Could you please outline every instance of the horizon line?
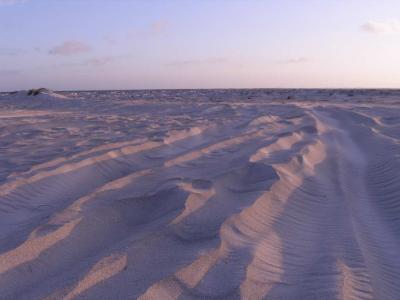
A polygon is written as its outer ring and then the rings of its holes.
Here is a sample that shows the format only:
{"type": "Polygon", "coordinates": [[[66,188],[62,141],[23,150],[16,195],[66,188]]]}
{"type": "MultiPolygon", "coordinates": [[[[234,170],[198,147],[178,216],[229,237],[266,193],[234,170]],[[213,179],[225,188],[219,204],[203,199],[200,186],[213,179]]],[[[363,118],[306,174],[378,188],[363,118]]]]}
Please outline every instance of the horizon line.
{"type": "MultiPolygon", "coordinates": [[[[101,91],[105,92],[110,91],[144,91],[149,90],[160,91],[164,90],[168,91],[191,90],[400,90],[400,87],[259,87],[243,88],[221,87],[216,88],[143,88],[121,89],[59,89],[53,89],[45,88],[45,89],[56,92],[90,92],[101,91]]],[[[38,88],[34,88],[15,90],[4,91],[0,91],[0,93],[9,93],[23,91],[28,91],[32,89],[40,89],[44,87],[40,87],[38,88]]]]}

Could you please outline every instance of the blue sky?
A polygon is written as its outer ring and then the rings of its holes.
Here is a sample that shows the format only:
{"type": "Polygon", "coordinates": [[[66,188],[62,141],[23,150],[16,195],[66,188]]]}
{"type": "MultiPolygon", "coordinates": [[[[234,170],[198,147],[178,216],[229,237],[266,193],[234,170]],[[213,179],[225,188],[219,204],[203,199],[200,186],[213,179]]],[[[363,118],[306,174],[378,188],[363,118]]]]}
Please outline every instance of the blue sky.
{"type": "Polygon", "coordinates": [[[152,1],[104,0],[0,0],[0,90],[13,90],[44,86],[53,89],[129,89],[152,88],[219,88],[296,87],[340,87],[400,88],[400,1],[396,0],[273,0],[169,0],[152,1]]]}

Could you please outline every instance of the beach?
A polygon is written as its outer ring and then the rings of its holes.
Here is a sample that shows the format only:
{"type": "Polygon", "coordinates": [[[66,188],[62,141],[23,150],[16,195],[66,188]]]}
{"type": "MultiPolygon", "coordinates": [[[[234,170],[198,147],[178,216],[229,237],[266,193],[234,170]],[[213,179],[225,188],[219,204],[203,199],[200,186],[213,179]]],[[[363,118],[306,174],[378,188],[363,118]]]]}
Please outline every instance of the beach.
{"type": "Polygon", "coordinates": [[[343,299],[400,299],[400,99],[400,91],[391,90],[191,90],[50,92],[28,97],[25,92],[0,94],[0,265],[0,299],[343,299]]]}

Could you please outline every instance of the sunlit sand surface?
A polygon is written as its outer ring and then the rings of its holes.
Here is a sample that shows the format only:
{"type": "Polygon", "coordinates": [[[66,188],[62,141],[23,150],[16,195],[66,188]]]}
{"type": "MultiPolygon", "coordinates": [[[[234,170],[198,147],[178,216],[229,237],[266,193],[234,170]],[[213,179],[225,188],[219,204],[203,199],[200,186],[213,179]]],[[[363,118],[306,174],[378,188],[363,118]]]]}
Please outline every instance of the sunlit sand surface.
{"type": "Polygon", "coordinates": [[[400,299],[400,91],[266,90],[183,90],[179,91],[150,91],[51,93],[28,97],[23,93],[0,95],[0,299],[342,299],[400,299]]]}

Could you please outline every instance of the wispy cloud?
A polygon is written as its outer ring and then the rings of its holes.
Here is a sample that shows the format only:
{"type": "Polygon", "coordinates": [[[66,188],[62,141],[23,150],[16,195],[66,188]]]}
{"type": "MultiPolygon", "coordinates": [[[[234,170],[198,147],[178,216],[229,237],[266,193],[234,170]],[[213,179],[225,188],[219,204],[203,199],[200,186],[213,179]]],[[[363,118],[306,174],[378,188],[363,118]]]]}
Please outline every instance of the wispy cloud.
{"type": "Polygon", "coordinates": [[[298,57],[294,58],[289,58],[281,60],[279,60],[276,62],[283,64],[298,64],[310,62],[310,59],[305,57],[298,57]]]}
{"type": "Polygon", "coordinates": [[[361,25],[361,29],[366,32],[376,34],[391,34],[400,33],[400,21],[398,20],[390,20],[386,21],[369,21],[361,25]]]}
{"type": "Polygon", "coordinates": [[[159,20],[157,21],[156,21],[151,24],[150,25],[147,31],[148,34],[153,35],[158,35],[162,34],[166,32],[170,29],[171,25],[171,24],[169,21],[165,20],[159,20]]]}
{"type": "Polygon", "coordinates": [[[56,46],[49,51],[49,54],[54,55],[62,55],[66,56],[84,53],[90,51],[91,47],[87,44],[85,42],[70,40],[71,41],[66,41],[62,44],[58,46],[56,46]]]}
{"type": "Polygon", "coordinates": [[[166,66],[173,67],[181,67],[190,66],[209,65],[220,64],[224,64],[228,62],[228,60],[224,58],[207,58],[205,59],[196,59],[188,60],[176,61],[165,64],[166,66]]]}
{"type": "Polygon", "coordinates": [[[95,57],[90,59],[82,60],[74,62],[66,63],[54,64],[43,68],[55,69],[64,68],[68,68],[95,67],[100,67],[117,62],[127,57],[129,57],[129,55],[118,55],[120,56],[115,56],[95,57]]]}
{"type": "Polygon", "coordinates": [[[144,37],[155,37],[164,35],[168,33],[172,25],[168,20],[158,20],[151,23],[146,26],[140,28],[136,28],[131,31],[130,35],[137,37],[137,36],[144,37]]]}

